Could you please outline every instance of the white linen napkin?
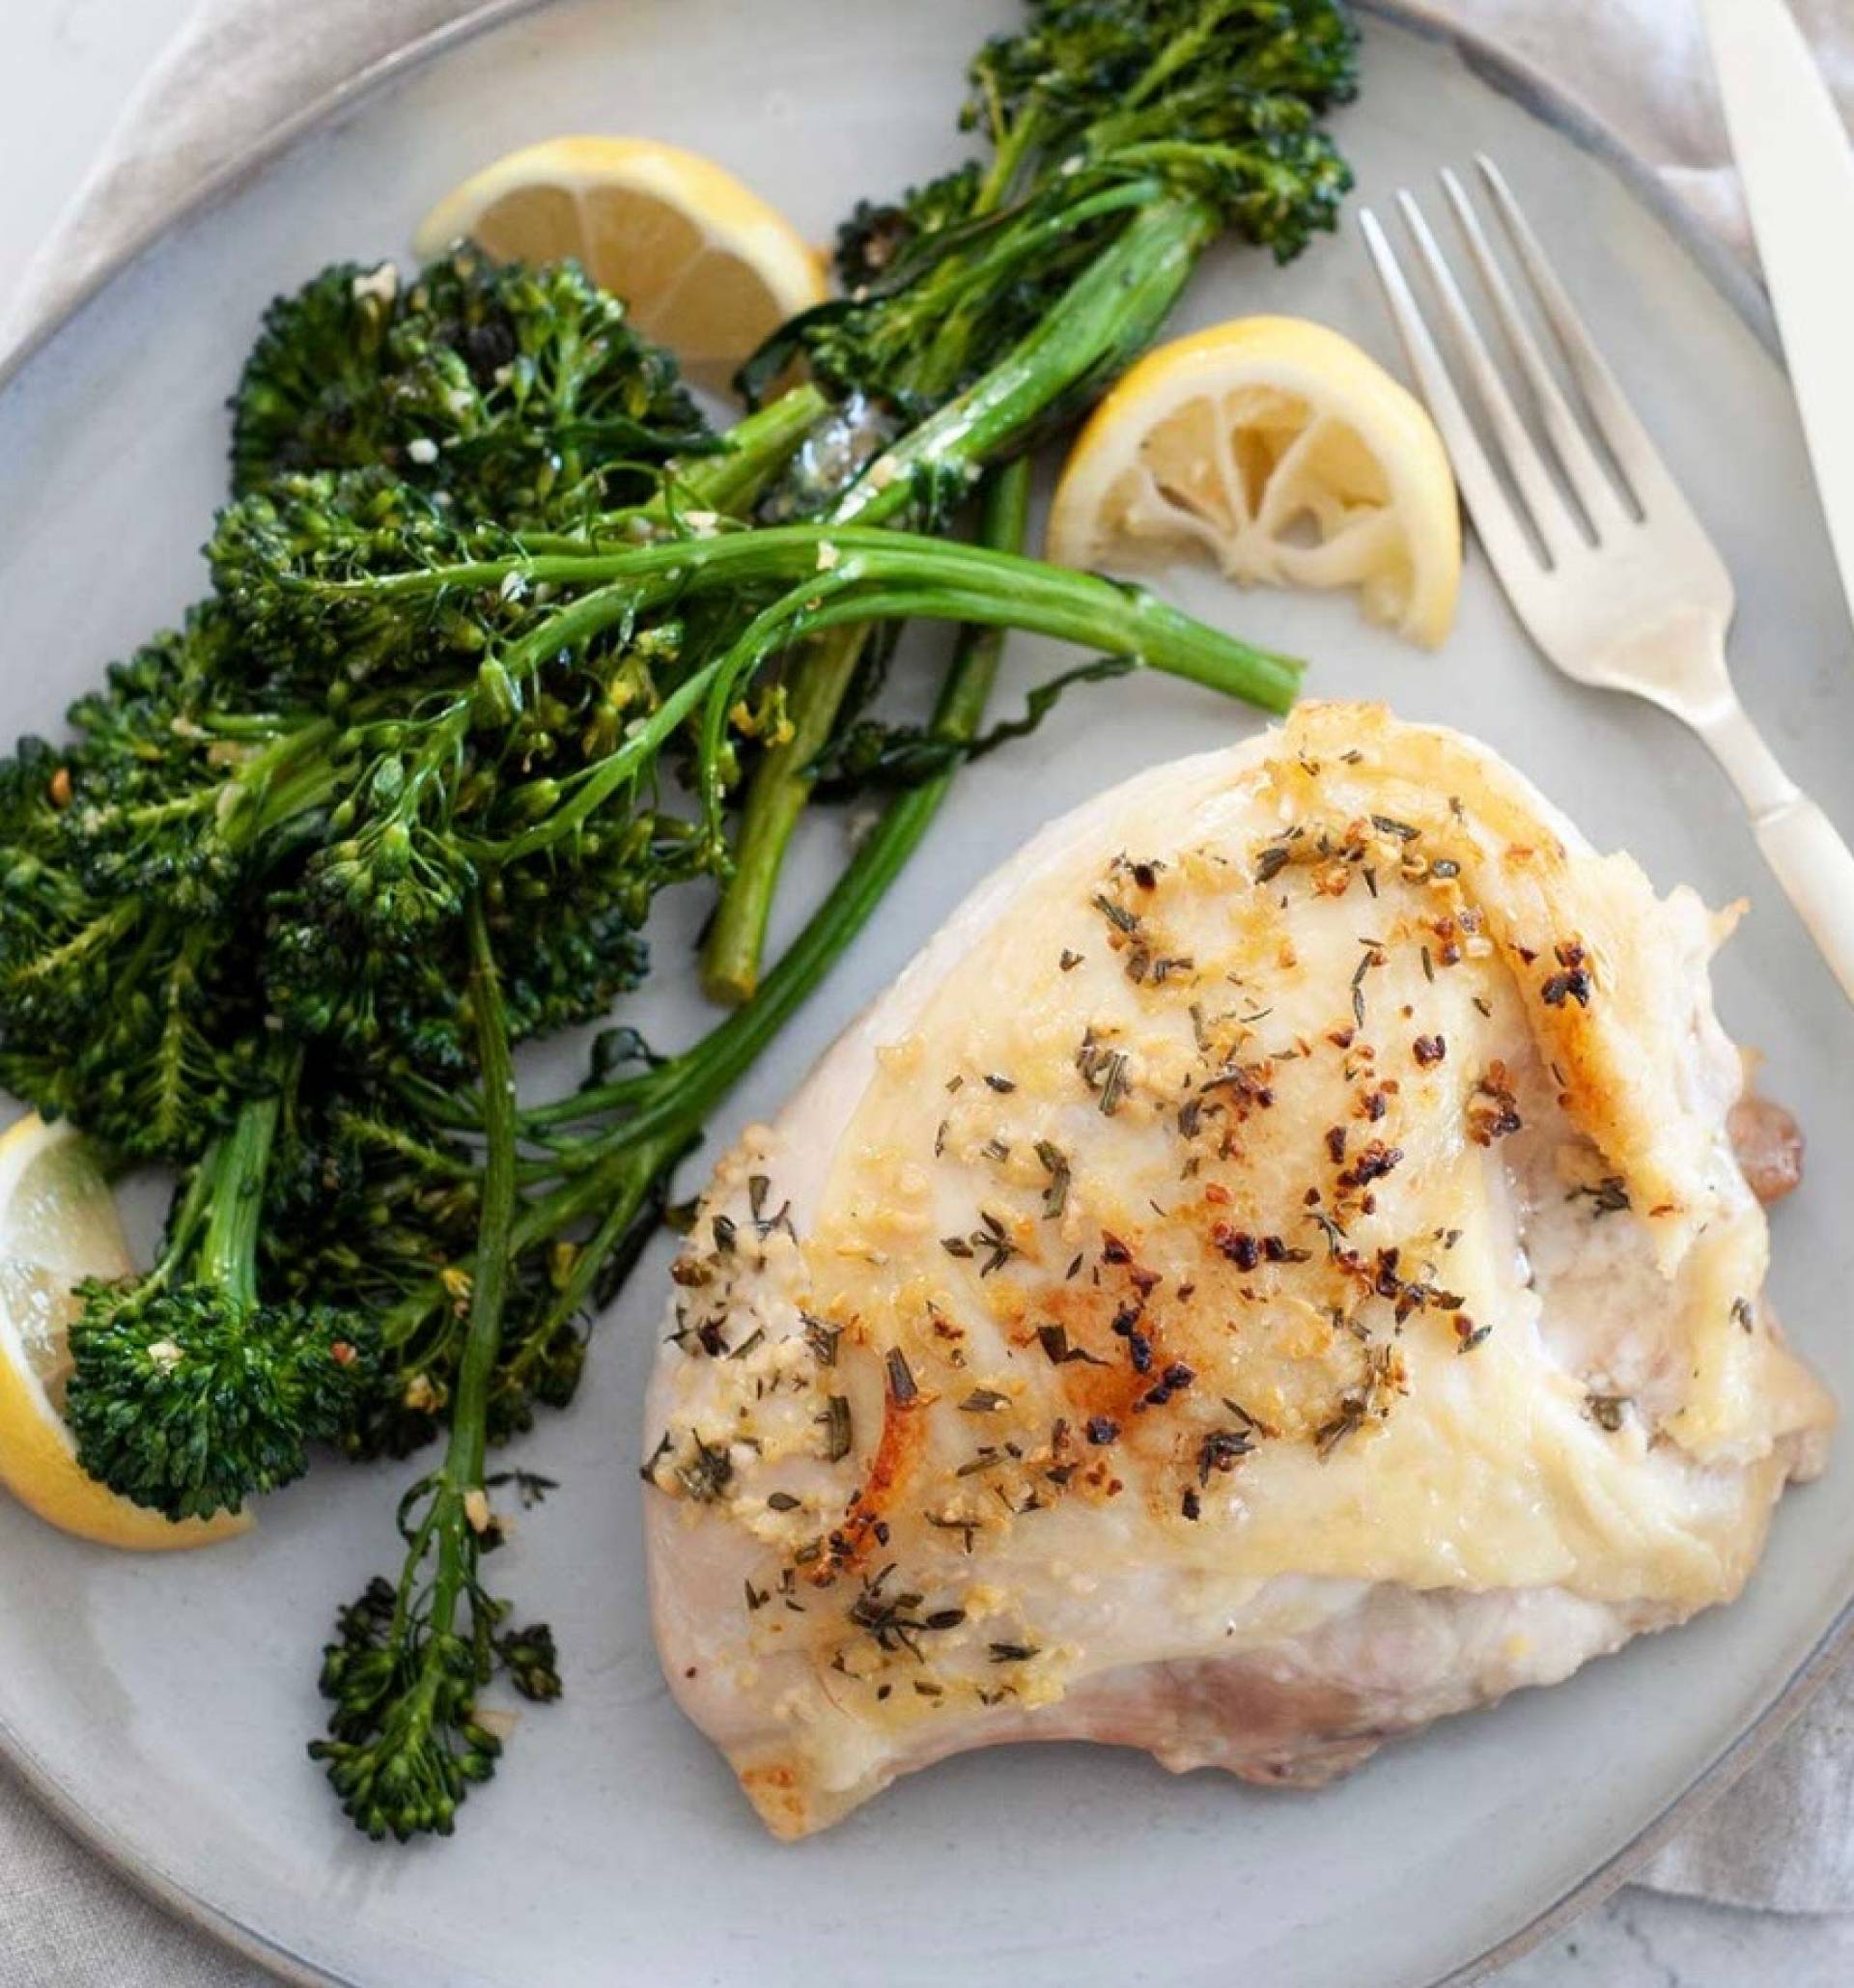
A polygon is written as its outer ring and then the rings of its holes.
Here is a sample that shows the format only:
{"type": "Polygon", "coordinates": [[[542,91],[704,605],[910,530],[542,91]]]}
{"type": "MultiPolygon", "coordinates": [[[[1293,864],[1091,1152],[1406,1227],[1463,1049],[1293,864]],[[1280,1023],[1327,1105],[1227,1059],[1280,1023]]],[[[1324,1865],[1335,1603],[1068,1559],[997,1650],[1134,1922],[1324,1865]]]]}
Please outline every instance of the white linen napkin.
{"type": "MultiPolygon", "coordinates": [[[[130,251],[146,244],[180,205],[225,190],[256,149],[282,145],[364,78],[531,3],[525,0],[200,0],[191,18],[129,104],[103,154],[0,319],[0,364],[54,324],[130,251]]],[[[1497,40],[1609,126],[1722,237],[1749,255],[1743,210],[1712,87],[1701,25],[1691,0],[1412,0],[1416,11],[1497,40]]],[[[1722,1803],[1651,1862],[1641,1880],[1665,1890],[1781,1911],[1854,1911],[1854,1666],[1831,1679],[1800,1720],[1722,1803]]],[[[242,1983],[260,1978],[241,1962],[207,1950],[139,1899],[49,1824],[16,1782],[0,1775],[0,1982],[37,1988],[48,1981],[242,1983]]],[[[1792,0],[1843,108],[1854,119],[1854,0],[1792,0]]]]}

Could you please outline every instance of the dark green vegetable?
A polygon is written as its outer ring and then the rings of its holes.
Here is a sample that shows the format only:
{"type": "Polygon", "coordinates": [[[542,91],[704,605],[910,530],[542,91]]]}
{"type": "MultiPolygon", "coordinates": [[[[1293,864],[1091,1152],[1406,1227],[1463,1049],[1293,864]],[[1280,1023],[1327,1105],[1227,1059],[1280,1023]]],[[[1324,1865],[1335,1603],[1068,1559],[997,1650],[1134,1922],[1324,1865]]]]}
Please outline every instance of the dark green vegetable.
{"type": "Polygon", "coordinates": [[[272,307],[235,401],[235,493],[208,546],[213,597],[73,707],[68,744],[27,740],[0,769],[0,1081],[126,1155],[181,1168],[166,1246],[148,1277],[85,1289],[68,1406],[82,1463],[107,1484],[175,1518],[232,1506],[298,1474],[318,1442],[365,1458],[444,1447],[400,1506],[401,1568],[342,1610],[322,1669],[329,1729],[314,1747],[350,1815],[374,1836],[444,1833],[499,1750],[478,1698],[498,1677],[536,1701],[560,1694],[560,1660],[545,1625],[515,1631],[480,1562],[498,1538],[486,1451],[576,1389],[588,1330],[660,1220],[674,1171],[716,1106],[851,941],[923,834],[960,765],[1033,726],[1068,682],[1152,666],[1278,710],[1293,699],[1300,667],[1193,622],[1140,591],[1025,560],[1028,439],[1138,351],[1217,229],[1232,222],[1287,253],[1323,220],[1343,178],[1310,119],[1349,79],[1349,31],[1325,0],[1043,0],[1028,35],[993,43],[973,70],[996,157],[851,225],[843,251],[864,293],[798,323],[764,365],[801,351],[819,376],[712,436],[658,354],[578,270],[498,268],[459,250],[408,283],[343,266],[272,307]],[[579,1091],[534,1105],[515,1092],[512,1047],[604,1016],[647,969],[642,928],[662,891],[710,879],[725,889],[716,941],[748,997],[690,1048],[658,1057],[620,1021],[601,1034],[579,1091]],[[762,978],[757,938],[789,826],[818,776],[896,795],[796,941],[762,978]],[[961,630],[930,724],[883,727],[862,712],[889,630],[915,619],[961,630]],[[1100,657],[1033,694],[1025,718],[984,732],[983,713],[1006,628],[1070,639],[1100,657]],[[980,545],[907,528],[938,525],[976,492],[980,545]]]}
{"type": "MultiPolygon", "coordinates": [[[[992,41],[973,63],[964,122],[990,141],[990,161],[969,164],[886,207],[861,206],[839,236],[839,262],[848,295],[808,312],[776,333],[743,375],[749,391],[776,378],[799,352],[843,399],[834,480],[807,474],[794,501],[808,510],[873,522],[909,511],[935,522],[955,510],[981,465],[1013,456],[1099,393],[1152,339],[1209,243],[1229,229],[1287,259],[1333,222],[1351,177],[1316,120],[1356,89],[1356,35],[1338,0],[1033,0],[1025,30],[992,41]]],[[[738,999],[753,987],[783,854],[859,675],[861,641],[854,630],[808,649],[788,692],[794,737],[762,758],[744,809],[737,864],[705,950],[705,982],[717,998],[738,999]]]]}
{"type": "MultiPolygon", "coordinates": [[[[687,500],[688,484],[749,494],[793,448],[801,428],[769,410],[727,450],[663,475],[647,503],[551,534],[452,519],[369,468],[286,477],[234,506],[213,536],[216,600],[84,706],[73,750],[26,747],[6,773],[15,828],[0,875],[0,1008],[14,1082],[112,1138],[191,1163],[167,1256],[144,1288],[89,1295],[70,1409],[87,1469],[174,1516],[235,1504],[301,1471],[311,1442],[398,1455],[449,1428],[445,1462],[407,1505],[402,1577],[346,1610],[323,1674],[335,1709],[318,1752],[353,1818],[374,1834],[442,1831],[495,1752],[474,1701],[498,1666],[539,1696],[558,1688],[548,1638],[535,1631],[503,1651],[503,1607],[479,1582],[485,1444],[571,1398],[584,1359],[583,1317],[606,1299],[657,1223],[671,1171],[716,1105],[852,937],[931,815],[956,755],[971,744],[998,629],[1029,628],[1278,706],[1291,698],[1298,668],[1194,623],[1138,589],[896,529],[801,524],[751,528],[687,500]],[[781,721],[767,668],[807,631],[935,619],[987,631],[968,638],[910,794],[750,1004],[683,1055],[636,1067],[619,1037],[585,1092],[520,1112],[503,1074],[510,1043],[597,1016],[643,968],[639,928],[661,888],[725,868],[740,742],[781,721]],[[174,999],[140,1018],[155,940],[172,950],[174,999]],[[158,1147],[134,1123],[138,1095],[173,1093],[158,1147]],[[274,1041],[291,1045],[291,1081],[275,1078],[274,1041]],[[76,967],[92,1008],[70,1004],[76,967]],[[697,804],[672,812],[672,782],[697,804]]],[[[1024,478],[1002,483],[990,537],[1022,541],[1024,478]]]]}
{"type": "Polygon", "coordinates": [[[310,1444],[338,1438],[372,1384],[373,1321],[331,1306],[261,1302],[257,1276],[258,1232],[280,1100],[274,1095],[254,1099],[192,1169],[177,1200],[160,1259],[147,1275],[118,1283],[92,1281],[80,1287],[84,1309],[70,1329],[66,1412],[84,1469],[114,1491],[175,1521],[231,1510],[301,1475],[310,1444]]]}
{"type": "Polygon", "coordinates": [[[70,711],[76,738],[62,749],[29,738],[0,769],[0,1081],[51,1113],[69,1113],[104,1141],[135,1157],[192,1160],[259,1084],[259,992],[248,950],[236,956],[230,938],[250,917],[253,860],[279,820],[324,798],[331,723],[307,712],[228,712],[219,707],[236,630],[215,602],[195,611],[180,631],[157,637],[70,711]]]}
{"type": "Polygon", "coordinates": [[[500,1743],[476,1716],[476,1693],[502,1664],[526,1696],[545,1701],[561,1692],[552,1638],[544,1624],[510,1636],[498,1633],[507,1606],[489,1595],[478,1578],[481,1554],[496,1537],[485,1481],[488,1397],[501,1347],[516,1200],[516,1110],[513,1070],[488,927],[480,899],[471,899],[466,917],[484,1102],[484,1155],[477,1262],[444,1463],[403,1500],[399,1522],[407,1549],[397,1587],[377,1579],[338,1619],[339,1639],[325,1649],[321,1688],[333,1702],[328,1736],[312,1744],[348,1813],[372,1837],[449,1834],[468,1786],[491,1776],[500,1743]]]}
{"type": "Polygon", "coordinates": [[[234,490],[249,493],[295,471],[383,466],[409,488],[460,513],[516,526],[593,511],[653,492],[652,470],[674,455],[713,447],[706,425],[678,381],[674,361],[630,329],[623,306],[569,262],[544,268],[493,265],[474,250],[461,247],[403,287],[393,264],[333,266],[297,294],[273,303],[232,402],[234,490]]]}

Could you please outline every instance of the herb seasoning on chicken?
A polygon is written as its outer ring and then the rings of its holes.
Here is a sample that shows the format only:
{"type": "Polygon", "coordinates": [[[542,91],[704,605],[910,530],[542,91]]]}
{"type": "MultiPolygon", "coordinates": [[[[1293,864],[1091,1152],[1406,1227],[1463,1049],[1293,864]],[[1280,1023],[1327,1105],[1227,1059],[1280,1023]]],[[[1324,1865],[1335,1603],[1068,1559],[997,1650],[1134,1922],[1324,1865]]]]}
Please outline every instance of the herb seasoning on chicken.
{"type": "Polygon", "coordinates": [[[1814,1464],[1831,1412],[1761,1302],[1767,1230],[1727,1132],[1742,1064],[1711,1013],[1706,961],[1729,926],[1683,889],[1661,901],[1628,856],[1598,857],[1509,768],[1460,736],[1334,704],[1302,709],[1281,734],[1142,775],[1050,829],[975,894],[769,1128],[753,1129],[717,1174],[685,1259],[651,1401],[649,1530],[659,1638],[681,1702],[725,1750],[771,1829],[791,1836],[827,1825],[907,1770],[974,1745],[1077,1736],[1144,1747],[1165,1762],[1308,1786],[1359,1763],[1386,1737],[1539,1682],[1738,1592],[1784,1484],[1814,1464]]]}

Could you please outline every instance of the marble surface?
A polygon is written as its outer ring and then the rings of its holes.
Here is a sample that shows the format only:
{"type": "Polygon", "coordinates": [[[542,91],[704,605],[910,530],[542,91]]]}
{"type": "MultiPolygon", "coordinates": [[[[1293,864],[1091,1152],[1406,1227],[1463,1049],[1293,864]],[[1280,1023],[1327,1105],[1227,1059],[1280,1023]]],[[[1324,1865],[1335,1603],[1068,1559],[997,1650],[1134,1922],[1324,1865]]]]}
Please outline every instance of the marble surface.
{"type": "MultiPolygon", "coordinates": [[[[0,74],[0,285],[16,273],[79,181],[90,155],[163,38],[185,11],[187,0],[15,0],[7,8],[10,59],[0,74]]],[[[1784,1988],[1838,1988],[1854,1977],[1854,1918],[1796,1918],[1733,1910],[1626,1889],[1499,1976],[1501,1988],[1749,1988],[1749,1984],[1782,1983],[1784,1988]]],[[[240,1972],[149,1908],[125,1899],[143,1953],[159,1957],[159,1977],[175,1988],[238,1980],[240,1972]]],[[[118,1884],[80,1849],[48,1834],[31,1847],[38,1881],[48,1897],[65,1897],[90,1865],[97,1886],[114,1890],[118,1884]]],[[[0,1980],[43,1988],[107,1978],[85,1968],[78,1974],[60,1959],[56,1932],[48,1925],[37,1958],[0,1955],[0,1980]],[[30,1973],[14,1974],[11,1963],[22,1958],[30,1973]]]]}

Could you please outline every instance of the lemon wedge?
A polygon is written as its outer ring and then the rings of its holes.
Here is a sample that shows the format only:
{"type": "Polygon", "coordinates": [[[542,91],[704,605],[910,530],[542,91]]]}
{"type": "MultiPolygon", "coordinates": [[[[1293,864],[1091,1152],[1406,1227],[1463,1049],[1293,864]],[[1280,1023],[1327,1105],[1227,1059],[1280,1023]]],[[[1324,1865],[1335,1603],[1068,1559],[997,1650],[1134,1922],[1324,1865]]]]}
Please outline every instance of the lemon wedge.
{"type": "Polygon", "coordinates": [[[784,217],[732,175],[705,156],[641,137],[568,136],[508,154],[464,182],[430,210],[413,238],[421,258],[437,254],[459,238],[469,238],[496,259],[543,262],[576,257],[600,285],[625,299],[639,331],[671,350],[691,376],[718,385],[787,318],[824,299],[825,286],[819,260],[784,217]]]}
{"type": "Polygon", "coordinates": [[[1355,588],[1366,616],[1427,647],[1440,644],[1452,625],[1462,562],[1458,502],[1446,450],[1427,413],[1414,397],[1358,347],[1328,327],[1303,320],[1266,316],[1234,320],[1161,347],[1136,365],[1097,407],[1068,457],[1054,499],[1045,552],[1056,563],[1085,568],[1191,551],[1210,557],[1236,581],[1310,588],[1355,588]]]}
{"type": "Polygon", "coordinates": [[[40,1517],[63,1530],[111,1546],[141,1551],[189,1548],[215,1543],[250,1528],[249,1513],[174,1523],[111,1492],[83,1472],[62,1415],[63,1393],[70,1369],[66,1334],[77,1308],[70,1289],[85,1276],[126,1276],[134,1269],[110,1191],[86,1143],[65,1121],[48,1125],[34,1113],[16,1123],[0,1139],[0,1481],[40,1517]]]}

